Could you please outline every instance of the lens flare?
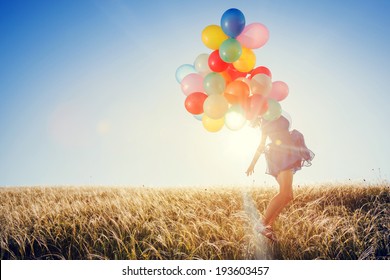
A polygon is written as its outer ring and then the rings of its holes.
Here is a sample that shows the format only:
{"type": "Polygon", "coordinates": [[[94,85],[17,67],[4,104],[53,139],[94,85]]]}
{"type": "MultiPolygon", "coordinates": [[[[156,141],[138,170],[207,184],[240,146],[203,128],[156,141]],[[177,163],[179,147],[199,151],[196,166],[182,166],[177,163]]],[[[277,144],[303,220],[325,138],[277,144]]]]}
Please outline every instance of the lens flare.
{"type": "Polygon", "coordinates": [[[233,105],[232,108],[231,106],[225,116],[225,123],[226,127],[233,131],[241,129],[245,124],[246,123],[245,112],[243,108],[239,105],[233,105]]]}

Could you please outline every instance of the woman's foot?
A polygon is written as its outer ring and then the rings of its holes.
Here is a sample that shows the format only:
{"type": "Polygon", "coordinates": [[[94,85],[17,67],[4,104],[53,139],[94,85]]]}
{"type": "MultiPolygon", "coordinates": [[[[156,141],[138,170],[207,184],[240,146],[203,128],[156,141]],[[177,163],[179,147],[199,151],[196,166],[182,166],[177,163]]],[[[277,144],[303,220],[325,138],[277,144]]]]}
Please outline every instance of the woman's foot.
{"type": "Polygon", "coordinates": [[[271,226],[269,225],[267,226],[262,226],[262,227],[258,229],[258,233],[262,234],[264,236],[269,239],[273,242],[277,242],[278,241],[274,232],[271,226]]]}

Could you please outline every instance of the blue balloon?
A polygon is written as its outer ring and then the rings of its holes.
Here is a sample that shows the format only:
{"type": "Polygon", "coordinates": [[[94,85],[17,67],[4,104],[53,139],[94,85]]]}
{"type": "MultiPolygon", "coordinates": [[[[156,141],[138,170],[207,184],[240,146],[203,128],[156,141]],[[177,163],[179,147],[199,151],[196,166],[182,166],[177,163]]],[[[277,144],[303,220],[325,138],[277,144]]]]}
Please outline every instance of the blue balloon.
{"type": "Polygon", "coordinates": [[[221,19],[221,27],[225,34],[231,37],[236,38],[243,30],[245,26],[245,19],[244,15],[240,10],[233,8],[231,8],[224,12],[221,19]]]}
{"type": "Polygon", "coordinates": [[[193,115],[195,119],[200,120],[198,121],[202,121],[203,116],[203,112],[202,114],[194,115],[193,115]]]}
{"type": "Polygon", "coordinates": [[[177,68],[176,73],[176,79],[178,83],[181,83],[184,77],[192,73],[197,73],[197,72],[193,65],[188,64],[184,64],[177,68]]]}

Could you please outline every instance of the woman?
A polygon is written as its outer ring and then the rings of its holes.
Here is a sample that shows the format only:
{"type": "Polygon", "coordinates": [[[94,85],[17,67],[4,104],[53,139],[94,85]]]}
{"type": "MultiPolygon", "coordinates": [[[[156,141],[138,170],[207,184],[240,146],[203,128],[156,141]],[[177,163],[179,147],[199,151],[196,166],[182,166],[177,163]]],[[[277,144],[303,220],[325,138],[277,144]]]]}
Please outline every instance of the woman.
{"type": "Polygon", "coordinates": [[[261,154],[265,154],[267,165],[267,169],[266,173],[275,177],[279,185],[279,193],[272,198],[265,212],[262,223],[264,225],[258,229],[260,233],[273,241],[277,241],[272,228],[274,222],[280,213],[293,198],[292,181],[293,183],[293,174],[303,166],[310,166],[314,153],[307,148],[305,144],[303,135],[296,130],[289,132],[290,123],[283,115],[277,119],[272,121],[267,121],[261,118],[258,119],[254,125],[261,125],[262,136],[260,144],[246,173],[248,176],[253,174],[255,166],[261,154]],[[266,140],[268,136],[272,142],[266,146],[266,140]]]}

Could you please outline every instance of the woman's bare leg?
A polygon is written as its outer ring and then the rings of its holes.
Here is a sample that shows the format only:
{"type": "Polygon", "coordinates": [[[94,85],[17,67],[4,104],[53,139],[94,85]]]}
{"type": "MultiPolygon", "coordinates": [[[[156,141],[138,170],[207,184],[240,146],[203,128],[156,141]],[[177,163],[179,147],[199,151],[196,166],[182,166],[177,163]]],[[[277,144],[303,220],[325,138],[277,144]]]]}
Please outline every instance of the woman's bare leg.
{"type": "Polygon", "coordinates": [[[292,184],[293,178],[293,174],[292,170],[285,170],[280,173],[277,178],[278,183],[280,188],[279,193],[272,198],[265,212],[263,221],[264,225],[269,226],[273,226],[272,225],[280,213],[285,207],[293,198],[292,184]]]}

